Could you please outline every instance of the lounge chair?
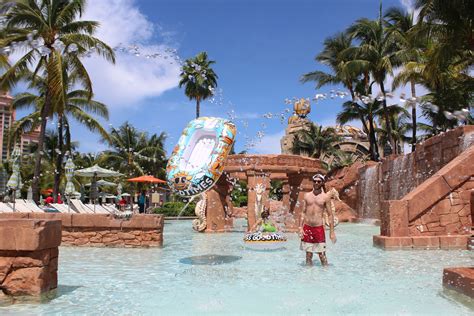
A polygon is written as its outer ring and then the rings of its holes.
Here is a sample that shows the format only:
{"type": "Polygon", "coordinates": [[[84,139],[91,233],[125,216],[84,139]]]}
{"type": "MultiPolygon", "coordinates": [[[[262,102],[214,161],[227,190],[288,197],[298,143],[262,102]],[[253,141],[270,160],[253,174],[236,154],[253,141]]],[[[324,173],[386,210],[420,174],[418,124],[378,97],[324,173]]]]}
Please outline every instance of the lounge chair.
{"type": "Polygon", "coordinates": [[[61,213],[77,213],[77,212],[71,205],[68,209],[68,206],[65,204],[61,204],[53,203],[49,205],[61,213]]]}
{"type": "Polygon", "coordinates": [[[32,212],[44,213],[44,210],[37,206],[33,201],[27,200],[21,200],[24,205],[30,209],[31,209],[32,212]]]}
{"type": "Polygon", "coordinates": [[[9,204],[5,203],[0,203],[0,213],[12,213],[13,211],[12,207],[9,204]]]}
{"type": "Polygon", "coordinates": [[[71,206],[77,213],[88,214],[94,214],[93,210],[90,209],[86,206],[79,200],[73,199],[70,200],[71,206]]]}
{"type": "Polygon", "coordinates": [[[101,205],[99,204],[86,204],[84,205],[91,209],[94,213],[99,214],[110,214],[110,211],[101,205]]]}

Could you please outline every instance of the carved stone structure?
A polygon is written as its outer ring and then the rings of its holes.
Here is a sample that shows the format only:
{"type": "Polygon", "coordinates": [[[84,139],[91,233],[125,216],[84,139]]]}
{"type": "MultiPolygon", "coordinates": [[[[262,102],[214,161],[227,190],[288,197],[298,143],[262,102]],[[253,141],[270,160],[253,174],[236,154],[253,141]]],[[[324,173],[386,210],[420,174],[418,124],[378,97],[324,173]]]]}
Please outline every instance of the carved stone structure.
{"type": "Polygon", "coordinates": [[[207,193],[203,192],[200,196],[201,196],[201,200],[196,203],[195,212],[195,214],[198,218],[194,220],[192,225],[193,229],[199,232],[201,232],[205,230],[207,226],[206,216],[207,202],[207,193]]]}
{"type": "MultiPolygon", "coordinates": [[[[367,136],[363,131],[358,128],[346,125],[343,126],[340,125],[333,127],[337,133],[343,140],[334,146],[340,150],[351,155],[354,160],[365,160],[369,153],[370,144],[367,136]]],[[[293,154],[292,150],[295,136],[300,132],[304,130],[309,130],[312,123],[309,119],[306,118],[310,111],[310,105],[308,100],[301,99],[294,103],[294,113],[288,120],[288,125],[285,130],[285,134],[280,141],[282,154],[293,154]]],[[[327,154],[320,158],[321,160],[330,165],[331,165],[336,158],[332,155],[327,154]]]]}
{"type": "MultiPolygon", "coordinates": [[[[283,183],[282,194],[283,192],[283,206],[288,216],[288,220],[285,224],[287,230],[293,230],[297,229],[295,220],[299,215],[301,210],[304,193],[308,192],[312,190],[312,176],[317,172],[324,172],[320,160],[293,155],[229,155],[224,170],[226,174],[221,177],[222,181],[216,185],[217,189],[226,194],[228,198],[232,189],[232,181],[225,181],[231,179],[236,179],[247,182],[248,192],[248,202],[247,213],[248,227],[252,227],[256,221],[256,209],[257,193],[254,188],[259,187],[266,188],[262,193],[263,208],[270,208],[269,192],[271,180],[281,180],[283,183]]],[[[222,210],[217,214],[222,214],[225,205],[231,205],[230,201],[226,203],[221,202],[226,199],[221,195],[217,200],[209,196],[207,217],[209,222],[212,217],[209,211],[210,205],[214,204],[213,208],[219,208],[222,210]]]]}
{"type": "Polygon", "coordinates": [[[0,220],[0,295],[20,296],[27,295],[39,295],[50,291],[57,288],[58,252],[58,247],[61,242],[61,222],[57,220],[46,220],[11,219],[7,220],[0,220]]]}

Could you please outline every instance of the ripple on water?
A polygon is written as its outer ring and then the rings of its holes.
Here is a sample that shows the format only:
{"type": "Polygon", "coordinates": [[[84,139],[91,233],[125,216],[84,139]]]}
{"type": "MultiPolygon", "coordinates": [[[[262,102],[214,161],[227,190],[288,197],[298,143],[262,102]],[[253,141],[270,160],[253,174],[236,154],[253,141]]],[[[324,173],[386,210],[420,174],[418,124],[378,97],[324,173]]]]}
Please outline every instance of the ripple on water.
{"type": "Polygon", "coordinates": [[[160,249],[77,248],[65,247],[60,249],[59,276],[59,295],[46,304],[32,303],[22,303],[0,308],[0,314],[62,314],[66,315],[87,314],[154,314],[158,311],[163,314],[224,313],[257,314],[389,314],[472,315],[474,306],[460,299],[461,295],[451,291],[445,291],[441,284],[443,267],[471,265],[474,260],[474,252],[458,250],[452,251],[384,251],[372,246],[372,235],[378,234],[380,228],[365,224],[340,224],[336,230],[338,241],[335,245],[328,243],[329,267],[322,268],[315,255],[315,266],[311,268],[304,266],[304,253],[299,250],[299,241],[296,234],[288,234],[286,249],[276,252],[258,252],[245,249],[242,240],[243,232],[220,234],[201,234],[193,232],[190,221],[179,221],[169,225],[165,224],[164,247],[160,249]]]}

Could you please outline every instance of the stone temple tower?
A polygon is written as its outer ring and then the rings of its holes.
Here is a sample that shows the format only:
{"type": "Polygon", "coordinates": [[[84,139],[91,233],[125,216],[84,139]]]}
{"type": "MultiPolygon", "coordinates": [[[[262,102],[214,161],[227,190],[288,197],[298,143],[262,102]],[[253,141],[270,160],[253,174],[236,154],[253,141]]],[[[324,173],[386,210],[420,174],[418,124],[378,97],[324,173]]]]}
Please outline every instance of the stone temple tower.
{"type": "Polygon", "coordinates": [[[302,98],[294,102],[293,107],[293,115],[289,117],[288,121],[288,125],[285,131],[285,136],[283,136],[280,142],[281,144],[281,154],[292,154],[292,150],[293,142],[295,135],[299,131],[304,130],[308,130],[311,125],[311,121],[307,117],[311,110],[310,101],[307,99],[302,98]]]}

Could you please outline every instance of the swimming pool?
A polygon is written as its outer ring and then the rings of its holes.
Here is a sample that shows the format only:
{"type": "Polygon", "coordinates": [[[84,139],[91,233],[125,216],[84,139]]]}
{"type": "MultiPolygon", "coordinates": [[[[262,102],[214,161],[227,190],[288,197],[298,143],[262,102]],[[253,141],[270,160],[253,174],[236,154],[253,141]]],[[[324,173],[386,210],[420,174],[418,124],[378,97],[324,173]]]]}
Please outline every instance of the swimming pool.
{"type": "MultiPolygon", "coordinates": [[[[383,251],[372,246],[372,235],[378,233],[380,228],[366,224],[342,224],[337,227],[338,244],[328,246],[329,267],[323,269],[318,263],[312,268],[304,266],[304,255],[298,248],[299,243],[296,234],[290,234],[286,249],[272,252],[259,252],[244,249],[241,231],[223,234],[200,234],[192,230],[190,221],[168,221],[165,225],[164,247],[160,249],[134,249],[80,248],[60,247],[59,284],[57,297],[45,304],[18,304],[0,307],[0,315],[33,314],[119,314],[124,315],[163,314],[170,315],[215,313],[238,314],[365,314],[389,314],[472,315],[474,308],[473,302],[452,291],[444,290],[441,284],[443,267],[473,265],[474,253],[465,250],[395,251],[383,251]],[[214,258],[216,264],[192,264],[193,260],[184,258],[211,254],[225,255],[223,264],[219,257],[214,258]]],[[[207,263],[202,258],[194,263],[207,263]]]]}

